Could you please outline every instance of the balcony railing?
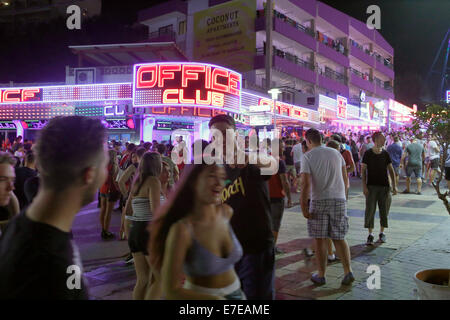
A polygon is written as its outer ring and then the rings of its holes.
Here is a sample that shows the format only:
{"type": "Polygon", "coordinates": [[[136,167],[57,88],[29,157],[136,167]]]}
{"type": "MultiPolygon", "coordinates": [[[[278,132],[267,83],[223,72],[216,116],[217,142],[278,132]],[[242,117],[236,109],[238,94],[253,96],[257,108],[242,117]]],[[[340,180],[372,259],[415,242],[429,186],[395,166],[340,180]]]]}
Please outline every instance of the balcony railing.
{"type": "Polygon", "coordinates": [[[356,42],[355,40],[351,39],[350,40],[350,45],[353,47],[357,47],[367,55],[373,57],[375,57],[378,62],[382,63],[387,67],[393,70],[393,66],[392,62],[389,61],[389,59],[385,58],[384,58],[379,54],[375,52],[372,52],[368,49],[364,49],[363,46],[356,42]]]}
{"type": "Polygon", "coordinates": [[[328,68],[325,68],[325,70],[320,70],[320,74],[326,77],[341,83],[346,84],[347,82],[347,77],[343,74],[337,72],[328,68]]]}
{"type": "MultiPolygon", "coordinates": [[[[310,28],[309,28],[290,18],[278,11],[274,10],[273,12],[274,18],[281,20],[299,30],[309,35],[314,38],[315,36],[314,31],[310,28]]],[[[265,15],[265,10],[263,9],[257,11],[257,18],[266,16],[265,15]]]]}
{"type": "Polygon", "coordinates": [[[351,72],[364,80],[371,82],[373,82],[373,81],[370,77],[369,75],[361,73],[361,72],[355,69],[351,68],[350,69],[351,72]]]}
{"type": "MultiPolygon", "coordinates": [[[[278,49],[274,46],[273,49],[273,54],[277,56],[287,60],[303,67],[314,71],[314,65],[311,63],[300,58],[295,55],[289,53],[278,49]]],[[[261,48],[257,48],[256,50],[256,54],[259,55],[265,55],[265,47],[261,48]]]]}
{"type": "Polygon", "coordinates": [[[338,40],[334,40],[329,37],[318,31],[316,33],[316,37],[318,41],[327,46],[344,55],[344,56],[348,56],[348,49],[346,49],[342,43],[338,40]]]}
{"type": "Polygon", "coordinates": [[[392,92],[393,92],[393,87],[388,83],[390,82],[383,82],[381,79],[374,77],[375,82],[377,86],[387,91],[392,92]]]}

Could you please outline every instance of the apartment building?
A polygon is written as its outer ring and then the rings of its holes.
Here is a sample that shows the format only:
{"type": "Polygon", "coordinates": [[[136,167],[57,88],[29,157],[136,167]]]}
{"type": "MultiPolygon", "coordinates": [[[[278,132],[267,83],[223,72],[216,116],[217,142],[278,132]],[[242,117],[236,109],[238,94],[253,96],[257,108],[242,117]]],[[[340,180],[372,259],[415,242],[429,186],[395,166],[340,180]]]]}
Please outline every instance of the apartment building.
{"type": "MultiPolygon", "coordinates": [[[[281,99],[286,102],[305,105],[312,101],[307,97],[315,97],[317,107],[319,94],[335,99],[339,95],[347,98],[349,103],[359,106],[362,96],[375,101],[394,99],[393,89],[394,83],[394,50],[378,31],[368,29],[365,23],[357,20],[319,1],[313,0],[275,0],[273,10],[273,23],[272,38],[273,52],[272,75],[272,87],[278,87],[283,91],[281,99]]],[[[210,33],[214,36],[211,27],[230,29],[231,34],[220,34],[225,39],[233,39],[233,27],[237,24],[246,24],[245,29],[240,30],[247,34],[234,42],[246,42],[240,53],[235,46],[235,54],[247,58],[251,55],[251,60],[240,70],[227,62],[232,61],[234,56],[206,54],[203,61],[220,64],[242,72],[245,88],[263,91],[265,87],[265,44],[266,38],[265,1],[261,0],[230,1],[224,0],[200,0],[190,1],[172,0],[141,11],[139,15],[139,22],[149,27],[150,41],[174,41],[190,60],[197,61],[199,56],[196,52],[197,48],[202,46],[203,33],[210,33]],[[203,17],[206,22],[203,29],[199,28],[199,20],[203,17]],[[252,52],[248,52],[248,43],[252,44],[252,52]],[[252,15],[248,10],[255,10],[252,15]]],[[[218,43],[212,40],[209,49],[214,52],[214,45],[232,48],[222,52],[233,52],[233,41],[218,43]]]]}

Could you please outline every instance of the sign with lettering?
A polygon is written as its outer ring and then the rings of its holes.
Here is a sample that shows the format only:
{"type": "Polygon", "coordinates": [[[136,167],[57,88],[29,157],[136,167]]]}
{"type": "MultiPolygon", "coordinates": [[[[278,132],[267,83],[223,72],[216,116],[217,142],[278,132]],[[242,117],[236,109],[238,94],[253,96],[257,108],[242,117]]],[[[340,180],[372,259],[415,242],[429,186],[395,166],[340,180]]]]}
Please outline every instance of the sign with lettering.
{"type": "Polygon", "coordinates": [[[16,125],[12,122],[0,122],[0,130],[5,130],[6,128],[6,130],[10,129],[14,130],[16,129],[16,125]]]}
{"type": "Polygon", "coordinates": [[[249,116],[247,115],[230,112],[225,111],[212,108],[200,107],[148,107],[148,113],[159,115],[181,116],[185,116],[211,118],[219,114],[227,114],[233,117],[236,122],[249,125],[249,116]]]}
{"type": "Polygon", "coordinates": [[[169,63],[155,63],[134,65],[133,90],[133,107],[154,106],[184,106],[211,107],[219,109],[239,111],[240,106],[241,88],[241,74],[225,68],[209,64],[177,62],[169,63]]]}
{"type": "Polygon", "coordinates": [[[106,116],[123,116],[127,113],[125,112],[126,106],[124,105],[117,105],[113,106],[105,106],[104,109],[103,115],[106,116]]]}
{"type": "Polygon", "coordinates": [[[259,101],[259,105],[263,107],[263,108],[268,105],[270,108],[271,112],[276,114],[288,116],[298,120],[310,121],[309,114],[309,110],[298,106],[292,105],[279,101],[274,102],[274,100],[266,98],[261,98],[259,101]]]}
{"type": "Polygon", "coordinates": [[[39,130],[42,129],[48,124],[49,120],[29,120],[24,122],[27,124],[27,129],[35,130],[39,130]]]}
{"type": "Polygon", "coordinates": [[[193,123],[185,122],[163,121],[157,120],[155,125],[155,129],[158,130],[175,130],[182,129],[192,131],[194,130],[194,125],[193,123]]]}
{"type": "Polygon", "coordinates": [[[337,108],[336,112],[337,118],[343,119],[347,119],[347,98],[337,95],[337,108]]]}

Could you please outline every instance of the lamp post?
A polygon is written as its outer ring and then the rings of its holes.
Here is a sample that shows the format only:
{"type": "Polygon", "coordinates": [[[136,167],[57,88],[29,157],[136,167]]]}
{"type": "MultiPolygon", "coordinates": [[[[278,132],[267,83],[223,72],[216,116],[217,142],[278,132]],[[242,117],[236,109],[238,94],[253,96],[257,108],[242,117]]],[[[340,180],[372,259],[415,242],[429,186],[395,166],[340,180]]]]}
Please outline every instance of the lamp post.
{"type": "MultiPolygon", "coordinates": [[[[271,96],[271,97],[274,101],[274,108],[275,106],[275,102],[278,98],[278,96],[282,91],[280,89],[276,88],[271,88],[273,89],[268,90],[268,92],[271,96]]],[[[276,116],[275,109],[273,114],[274,120],[274,130],[276,130],[276,116]]]]}

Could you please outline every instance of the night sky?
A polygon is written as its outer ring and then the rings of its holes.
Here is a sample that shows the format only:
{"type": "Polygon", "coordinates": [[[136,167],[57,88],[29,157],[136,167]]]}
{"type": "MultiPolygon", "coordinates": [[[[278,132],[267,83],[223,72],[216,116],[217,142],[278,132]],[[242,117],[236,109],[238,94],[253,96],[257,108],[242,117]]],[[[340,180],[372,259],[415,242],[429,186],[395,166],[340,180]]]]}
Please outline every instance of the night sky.
{"type": "MultiPolygon", "coordinates": [[[[20,28],[13,34],[7,34],[0,29],[0,84],[11,80],[17,82],[47,82],[64,81],[64,65],[76,66],[76,56],[71,53],[66,46],[71,45],[121,43],[146,40],[146,29],[136,23],[138,11],[160,1],[136,0],[129,0],[125,7],[121,1],[102,1],[102,15],[82,25],[82,31],[70,31],[65,28],[65,18],[32,28],[20,28]]],[[[424,80],[446,32],[450,27],[450,0],[321,0],[325,3],[361,21],[367,21],[366,9],[369,5],[376,4],[381,8],[381,34],[394,47],[395,85],[396,100],[409,105],[430,101],[437,88],[437,77],[427,85],[424,80]]],[[[443,54],[438,65],[441,69],[443,58],[443,54]]]]}

